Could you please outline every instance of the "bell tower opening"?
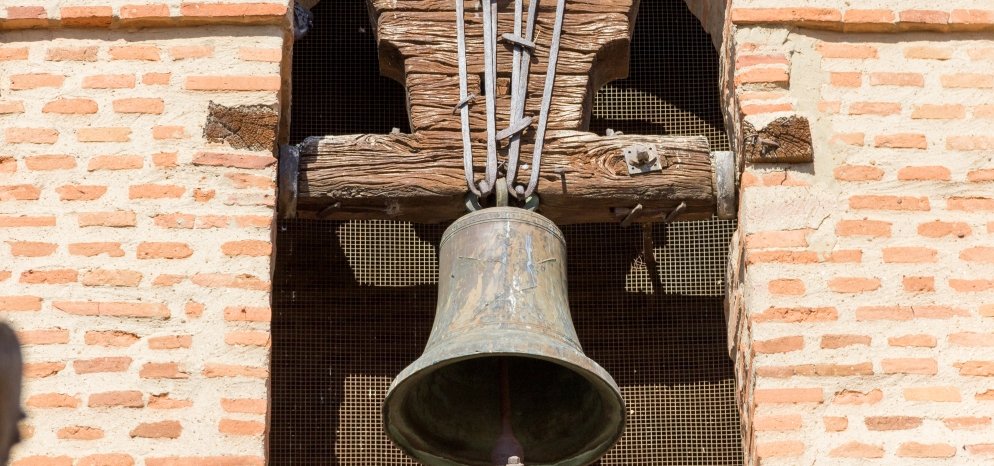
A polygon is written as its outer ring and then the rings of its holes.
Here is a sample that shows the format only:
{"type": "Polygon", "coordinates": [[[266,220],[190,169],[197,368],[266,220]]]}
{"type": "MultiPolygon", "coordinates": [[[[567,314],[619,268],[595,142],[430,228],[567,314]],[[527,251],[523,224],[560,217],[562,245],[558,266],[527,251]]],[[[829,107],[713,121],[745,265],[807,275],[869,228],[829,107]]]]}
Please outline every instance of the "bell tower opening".
{"type": "MultiPolygon", "coordinates": [[[[446,225],[358,219],[349,220],[283,219],[277,227],[273,301],[269,461],[273,464],[344,465],[418,465],[389,440],[383,428],[381,406],[395,377],[421,355],[432,331],[439,285],[439,244],[446,225]]],[[[602,465],[742,465],[740,429],[734,394],[733,362],[728,357],[722,303],[729,242],[736,222],[714,219],[622,228],[619,224],[560,225],[566,244],[566,271],[569,307],[582,351],[612,375],[630,409],[621,441],[595,464],[602,465]]],[[[709,37],[681,0],[641,0],[635,28],[629,78],[608,83],[594,96],[589,130],[602,135],[608,128],[630,134],[705,135],[713,150],[728,150],[718,95],[718,59],[709,37]]],[[[324,1],[313,7],[314,24],[294,48],[291,144],[313,135],[409,132],[404,87],[381,75],[366,0],[324,1]]]]}

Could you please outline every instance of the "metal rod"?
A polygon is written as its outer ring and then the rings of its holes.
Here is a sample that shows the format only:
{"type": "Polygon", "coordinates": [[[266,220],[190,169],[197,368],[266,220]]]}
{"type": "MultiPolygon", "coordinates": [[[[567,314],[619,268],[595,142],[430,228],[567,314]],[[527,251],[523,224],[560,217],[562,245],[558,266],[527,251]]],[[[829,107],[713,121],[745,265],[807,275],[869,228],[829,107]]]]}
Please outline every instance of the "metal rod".
{"type": "Polygon", "coordinates": [[[540,171],[541,155],[546,127],[548,122],[549,113],[556,74],[556,69],[565,8],[565,0],[558,0],[557,4],[556,17],[551,44],[542,103],[538,126],[536,131],[530,179],[528,185],[521,194],[527,197],[533,193],[536,188],[540,171]]]}
{"type": "Polygon", "coordinates": [[[486,196],[492,191],[496,181],[497,173],[496,109],[495,104],[496,70],[495,55],[496,43],[496,0],[482,0],[483,9],[485,84],[487,120],[487,151],[486,174],[484,182],[480,184],[481,195],[486,196]]]}
{"type": "MultiPolygon", "coordinates": [[[[525,48],[521,51],[519,47],[515,47],[515,53],[520,52],[520,59],[516,55],[516,60],[520,60],[517,74],[512,81],[512,94],[511,117],[512,123],[523,116],[525,106],[524,102],[527,97],[527,91],[532,49],[525,48]]],[[[520,133],[511,136],[509,143],[507,177],[511,195],[519,199],[523,197],[514,189],[520,154],[520,133]]],[[[530,0],[524,39],[528,41],[533,41],[537,10],[539,0],[530,0]]],[[[521,33],[516,29],[516,34],[521,33]]]]}
{"type": "Polygon", "coordinates": [[[467,68],[465,36],[465,22],[464,18],[465,12],[464,0],[456,0],[456,14],[460,97],[460,102],[459,106],[461,123],[462,135],[464,170],[465,177],[469,190],[474,194],[480,197],[481,193],[477,187],[473,169],[472,145],[471,141],[469,119],[469,109],[467,104],[470,99],[467,87],[467,68]]]}

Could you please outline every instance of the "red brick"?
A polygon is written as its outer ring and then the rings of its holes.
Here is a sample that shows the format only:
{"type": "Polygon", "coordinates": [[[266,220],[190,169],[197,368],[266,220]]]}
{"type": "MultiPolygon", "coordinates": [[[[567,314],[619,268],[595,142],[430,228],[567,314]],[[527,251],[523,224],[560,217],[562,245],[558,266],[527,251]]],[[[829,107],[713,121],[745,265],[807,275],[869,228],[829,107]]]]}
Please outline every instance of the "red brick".
{"type": "Polygon", "coordinates": [[[842,43],[832,43],[820,42],[816,44],[816,50],[825,58],[858,59],[862,59],[877,58],[877,51],[876,47],[864,44],[842,43]]]}
{"type": "Polygon", "coordinates": [[[902,107],[900,103],[886,102],[853,102],[849,107],[849,115],[878,115],[882,116],[899,114],[902,107]]]}
{"type": "Polygon", "coordinates": [[[45,378],[59,373],[65,368],[66,364],[63,362],[39,362],[35,363],[25,363],[23,366],[23,374],[25,378],[33,379],[34,378],[45,378]]]}
{"type": "Polygon", "coordinates": [[[270,322],[272,313],[270,307],[229,306],[224,309],[224,317],[226,321],[266,322],[270,322]]]}
{"type": "Polygon", "coordinates": [[[934,277],[925,277],[907,276],[902,278],[902,282],[904,290],[910,292],[935,292],[934,277]]]}
{"type": "Polygon", "coordinates": [[[121,243],[113,242],[94,242],[90,243],[70,243],[68,246],[69,253],[73,255],[94,256],[105,254],[111,257],[120,257],[124,255],[124,252],[121,248],[121,243]]]}
{"type": "Polygon", "coordinates": [[[96,156],[91,159],[87,167],[87,171],[106,170],[115,170],[138,169],[142,168],[144,164],[144,160],[142,156],[114,155],[107,155],[105,156],[96,156]]]}
{"type": "MultiPolygon", "coordinates": [[[[248,61],[257,61],[277,63],[281,61],[283,57],[283,50],[276,48],[240,47],[238,53],[239,58],[248,61]]],[[[736,66],[739,67],[739,58],[736,61],[736,66]]]]}
{"type": "Polygon", "coordinates": [[[831,457],[856,458],[882,458],[884,454],[884,450],[881,446],[852,441],[834,448],[827,454],[831,457]]]}
{"type": "Polygon", "coordinates": [[[928,458],[948,458],[956,455],[956,447],[951,445],[938,443],[936,444],[924,444],[916,442],[907,442],[901,444],[897,451],[897,457],[928,458]]]}
{"type": "Polygon", "coordinates": [[[124,372],[129,368],[132,361],[131,357],[102,357],[88,360],[79,360],[73,361],[73,366],[77,374],[101,373],[108,372],[124,372]]]}
{"type": "Polygon", "coordinates": [[[36,296],[16,295],[0,295],[0,312],[7,311],[37,311],[41,309],[41,298],[36,296]]]}
{"type": "Polygon", "coordinates": [[[27,257],[42,257],[52,255],[57,249],[59,245],[52,243],[21,241],[9,241],[10,251],[12,256],[27,257]]]}
{"type": "Polygon", "coordinates": [[[76,137],[79,142],[126,142],[130,141],[131,129],[126,127],[87,127],[85,128],[78,128],[76,132],[76,137]]]}
{"type": "Polygon", "coordinates": [[[809,229],[797,229],[799,230],[776,231],[760,232],[747,235],[746,240],[746,247],[752,249],[791,247],[808,247],[807,236],[815,230],[809,229]]]}
{"type": "Polygon", "coordinates": [[[200,202],[207,202],[215,197],[217,191],[213,190],[209,190],[201,188],[196,188],[193,193],[193,197],[195,201],[200,202]]]}
{"type": "Polygon", "coordinates": [[[33,200],[39,199],[41,190],[37,187],[32,185],[19,184],[21,185],[0,185],[0,201],[33,200]]]}
{"type": "Polygon", "coordinates": [[[756,314],[753,319],[755,323],[772,322],[792,323],[807,322],[815,322],[834,321],[838,319],[838,311],[833,307],[817,307],[811,308],[807,307],[787,308],[770,307],[761,313],[756,314]]]}
{"type": "Polygon", "coordinates": [[[270,291],[270,283],[248,274],[235,275],[231,274],[209,273],[197,273],[192,278],[193,283],[197,285],[212,288],[232,288],[263,291],[270,291]]]}
{"type": "Polygon", "coordinates": [[[11,466],[72,466],[73,462],[72,458],[68,456],[45,456],[35,455],[33,456],[27,456],[23,457],[18,460],[11,463],[11,466]]]}
{"type": "Polygon", "coordinates": [[[177,363],[152,363],[150,362],[143,365],[138,373],[141,378],[156,379],[185,379],[189,378],[189,374],[181,370],[177,363]]]}
{"type": "Polygon", "coordinates": [[[41,6],[9,6],[6,8],[7,16],[7,20],[20,19],[46,19],[49,17],[45,7],[41,6]]]}
{"type": "Polygon", "coordinates": [[[968,181],[973,182],[994,182],[994,169],[979,169],[975,170],[968,171],[967,177],[968,181]]]}
{"type": "Polygon", "coordinates": [[[182,427],[179,421],[160,421],[156,422],[141,423],[130,431],[129,435],[133,438],[167,438],[174,439],[179,437],[182,431],[182,427]]]}
{"type": "MultiPolygon", "coordinates": [[[[152,131],[153,139],[159,140],[180,139],[184,139],[186,136],[185,128],[181,126],[153,126],[152,131]]],[[[174,160],[173,164],[175,164],[174,160]]]]}
{"type": "Polygon", "coordinates": [[[42,88],[57,88],[62,86],[65,80],[65,76],[61,75],[40,73],[34,73],[30,74],[18,74],[10,76],[11,83],[10,90],[20,90],[42,88]]]}
{"type": "Polygon", "coordinates": [[[24,330],[17,332],[17,337],[21,346],[36,345],[40,345],[63,344],[68,343],[70,335],[68,330],[56,328],[50,329],[24,330]]]}
{"type": "Polygon", "coordinates": [[[954,236],[958,238],[963,238],[971,234],[971,229],[968,224],[961,222],[945,222],[937,220],[932,222],[920,224],[917,229],[918,234],[924,236],[932,238],[939,238],[947,236],[954,236]]]}
{"type": "Polygon", "coordinates": [[[800,430],[803,424],[801,415],[758,415],[754,417],[752,425],[755,431],[762,431],[783,432],[800,430]]]}
{"type": "Polygon", "coordinates": [[[93,269],[84,274],[81,281],[82,284],[88,286],[107,286],[130,287],[138,286],[142,278],[142,274],[136,271],[126,270],[93,269]]]}
{"type": "Polygon", "coordinates": [[[278,75],[263,75],[259,76],[241,75],[215,76],[187,76],[185,82],[185,89],[192,90],[215,91],[276,91],[281,89],[281,77],[278,75]]]}
{"type": "Polygon", "coordinates": [[[922,418],[910,416],[871,416],[864,419],[865,424],[868,430],[873,431],[880,431],[903,430],[913,429],[919,427],[922,423],[922,418]]]}
{"type": "Polygon", "coordinates": [[[222,244],[221,249],[224,254],[228,256],[269,256],[272,252],[272,246],[269,241],[253,240],[242,240],[240,241],[232,241],[222,244]]]}
{"type": "Polygon", "coordinates": [[[71,61],[94,62],[98,60],[98,46],[88,46],[86,47],[54,47],[46,49],[46,61],[71,61]]]}
{"type": "Polygon", "coordinates": [[[194,404],[189,400],[176,399],[170,398],[168,393],[165,394],[149,396],[148,409],[180,409],[190,407],[194,404]]]}
{"type": "Polygon", "coordinates": [[[897,133],[899,134],[882,135],[876,136],[874,140],[874,146],[882,148],[922,149],[927,149],[927,142],[925,134],[911,133],[897,133]]]}
{"type": "Polygon", "coordinates": [[[132,4],[121,6],[119,15],[122,20],[147,19],[156,19],[167,18],[171,15],[168,4],[132,4]]]}
{"type": "Polygon", "coordinates": [[[0,61],[27,60],[29,55],[29,49],[26,47],[0,47],[0,61]]]}
{"type": "Polygon", "coordinates": [[[41,393],[30,396],[26,401],[26,406],[33,408],[43,408],[47,409],[62,408],[77,408],[80,403],[80,399],[75,396],[59,393],[41,393]]]}
{"type": "Polygon", "coordinates": [[[264,379],[268,379],[269,375],[269,370],[265,367],[259,367],[239,365],[208,363],[204,366],[203,375],[208,378],[227,377],[246,377],[264,379]]]}
{"type": "Polygon", "coordinates": [[[955,74],[941,75],[940,80],[943,87],[948,88],[994,88],[994,74],[962,73],[955,74]]]}
{"type": "Polygon", "coordinates": [[[250,188],[273,189],[276,187],[272,177],[247,174],[243,173],[229,173],[224,175],[231,180],[233,185],[238,188],[250,188]]]}
{"type": "Polygon", "coordinates": [[[778,441],[757,442],[755,446],[756,455],[760,458],[783,457],[795,457],[803,455],[805,448],[803,442],[792,440],[778,441]]]}
{"type": "Polygon", "coordinates": [[[33,284],[64,284],[77,282],[78,272],[73,269],[50,269],[40,270],[32,269],[22,272],[20,279],[20,283],[33,284]]]}
{"type": "Polygon", "coordinates": [[[164,111],[164,101],[160,98],[129,98],[125,99],[115,99],[112,104],[114,111],[118,113],[156,114],[162,114],[164,111]]]}
{"type": "Polygon", "coordinates": [[[109,48],[109,53],[112,60],[156,61],[160,61],[160,51],[156,46],[140,45],[129,45],[125,46],[113,46],[109,48]]]}
{"type": "Polygon", "coordinates": [[[936,339],[934,336],[922,334],[915,334],[913,335],[906,335],[888,338],[888,345],[896,347],[927,347],[931,348],[936,346],[936,339]]]}
{"type": "Polygon", "coordinates": [[[174,152],[172,153],[164,153],[157,153],[153,155],[153,163],[156,167],[161,168],[171,168],[177,165],[178,158],[178,154],[174,152]]]}
{"type": "Polygon", "coordinates": [[[269,347],[271,342],[271,336],[269,332],[261,331],[234,331],[226,334],[225,337],[225,343],[229,345],[253,346],[264,347],[269,347]]]}
{"type": "Polygon", "coordinates": [[[851,390],[843,390],[836,393],[833,399],[833,403],[845,405],[855,405],[870,404],[870,405],[878,403],[883,399],[883,392],[878,389],[874,389],[867,392],[862,392],[851,390]]]}
{"type": "Polygon", "coordinates": [[[910,320],[914,317],[914,313],[911,307],[887,306],[861,306],[856,308],[856,312],[855,316],[857,321],[884,320],[895,320],[899,321],[910,320]]]}
{"type": "Polygon", "coordinates": [[[773,280],[768,283],[768,290],[770,294],[776,295],[799,296],[805,294],[805,288],[804,284],[801,280],[793,279],[776,279],[778,280],[773,280]]]}
{"type": "Polygon", "coordinates": [[[840,334],[836,335],[824,335],[821,339],[821,348],[826,349],[836,349],[851,346],[861,345],[862,346],[869,346],[871,342],[871,337],[863,335],[853,335],[840,334]]]}
{"type": "Polygon", "coordinates": [[[966,249],[962,251],[959,257],[962,260],[970,262],[990,263],[994,263],[994,247],[988,247],[982,246],[980,247],[975,247],[966,249]]]}
{"type": "Polygon", "coordinates": [[[836,87],[857,88],[862,85],[862,72],[831,72],[829,75],[830,84],[836,87]]]}
{"type": "Polygon", "coordinates": [[[270,156],[264,156],[241,154],[213,153],[202,152],[195,155],[192,163],[195,165],[218,166],[240,168],[259,169],[269,167],[275,163],[276,159],[270,156]]]}
{"type": "Polygon", "coordinates": [[[883,249],[883,261],[886,263],[928,263],[937,262],[937,250],[931,248],[915,247],[894,247],[883,249]]]}
{"type": "Polygon", "coordinates": [[[956,417],[943,419],[943,423],[951,430],[981,430],[991,425],[992,420],[991,417],[978,417],[969,416],[965,417],[956,417]]]}
{"type": "Polygon", "coordinates": [[[808,251],[770,250],[768,251],[759,251],[749,252],[746,259],[748,264],[771,263],[806,264],[811,264],[819,262],[819,257],[816,252],[808,251]]]}
{"type": "Polygon", "coordinates": [[[111,25],[113,18],[113,11],[111,6],[81,6],[77,7],[63,7],[60,9],[61,23],[64,27],[107,27],[111,25]]]}
{"type": "Polygon", "coordinates": [[[931,180],[948,181],[950,178],[950,170],[942,166],[918,166],[916,167],[904,167],[898,171],[898,179],[904,181],[916,181],[931,180]]]}
{"type": "Polygon", "coordinates": [[[229,419],[221,419],[218,429],[221,433],[230,435],[251,436],[259,436],[265,432],[265,423],[257,421],[249,421],[229,419]]]}
{"type": "Polygon", "coordinates": [[[273,222],[273,216],[242,215],[234,217],[236,225],[241,228],[270,228],[273,222]]]}
{"type": "Polygon", "coordinates": [[[952,197],[947,200],[947,209],[951,210],[968,211],[994,211],[994,198],[972,197],[952,197]]]}
{"type": "Polygon", "coordinates": [[[876,195],[859,195],[850,197],[849,202],[850,208],[860,210],[885,210],[908,211],[926,211],[930,210],[930,204],[927,197],[896,196],[876,195]]]}
{"type": "Polygon", "coordinates": [[[186,243],[168,242],[143,242],[138,245],[137,254],[137,259],[180,259],[189,257],[193,254],[193,250],[186,243]]]}
{"type": "Polygon", "coordinates": [[[96,226],[120,228],[121,227],[132,227],[136,225],[136,214],[132,211],[110,211],[108,212],[83,212],[78,215],[78,223],[80,227],[89,227],[96,226]]]}
{"type": "Polygon", "coordinates": [[[828,285],[832,291],[842,293],[855,293],[871,291],[879,289],[881,283],[879,279],[875,278],[855,277],[837,277],[829,280],[828,285]]]}
{"type": "MultiPolygon", "coordinates": [[[[949,13],[944,11],[930,10],[904,10],[899,13],[899,21],[905,23],[916,23],[936,25],[947,25],[949,18],[949,13]]],[[[934,30],[944,30],[944,28],[938,28],[934,30]]]]}
{"type": "Polygon", "coordinates": [[[754,399],[756,404],[803,403],[821,403],[823,400],[823,390],[820,388],[778,388],[774,389],[755,389],[754,394],[754,399]]]}
{"type": "Polygon", "coordinates": [[[954,104],[945,105],[939,104],[924,104],[915,107],[911,116],[914,119],[960,119],[965,118],[966,114],[964,105],[954,104]]]}
{"type": "Polygon", "coordinates": [[[23,102],[21,101],[0,101],[0,114],[10,114],[23,113],[24,109],[23,102]]]}
{"type": "Polygon", "coordinates": [[[142,83],[146,85],[169,85],[171,78],[171,73],[154,73],[146,73],[142,75],[142,83]]]}
{"type": "Polygon", "coordinates": [[[960,332],[948,335],[948,339],[949,343],[955,346],[978,347],[989,347],[994,346],[994,333],[960,332]]]}
{"type": "Polygon", "coordinates": [[[864,220],[840,220],[836,225],[836,235],[845,237],[858,236],[881,237],[891,237],[891,222],[862,219],[864,220]]]}
{"type": "Polygon", "coordinates": [[[986,444],[978,444],[966,445],[966,450],[972,455],[979,456],[983,456],[994,457],[994,443],[988,443],[986,444]]]}
{"type": "Polygon", "coordinates": [[[194,318],[199,317],[202,315],[205,308],[204,304],[191,301],[185,304],[184,309],[185,314],[190,317],[194,318]]]}
{"type": "Polygon", "coordinates": [[[169,54],[173,60],[177,60],[209,57],[213,56],[214,50],[213,46],[203,45],[182,45],[180,46],[174,46],[169,48],[169,54]]]}
{"type": "Polygon", "coordinates": [[[80,459],[76,464],[76,466],[132,466],[135,464],[133,459],[129,454],[117,453],[115,454],[99,454],[86,456],[80,459]]]}
{"type": "Polygon", "coordinates": [[[12,144],[18,143],[41,144],[52,144],[56,143],[59,137],[59,131],[53,128],[29,128],[12,127],[4,129],[4,133],[6,142],[12,144]]]}
{"type": "Polygon", "coordinates": [[[105,186],[80,185],[64,185],[55,189],[62,201],[85,201],[98,199],[104,195],[109,187],[105,186]]]}
{"type": "Polygon", "coordinates": [[[117,330],[108,330],[106,331],[87,331],[84,335],[84,340],[85,344],[90,345],[110,347],[127,347],[132,345],[140,339],[138,335],[129,332],[117,330]]]}
{"type": "Polygon", "coordinates": [[[185,187],[174,185],[146,184],[134,185],[129,187],[129,199],[156,199],[179,198],[185,191],[185,187]]]}
{"type": "Polygon", "coordinates": [[[983,61],[994,60],[994,47],[981,47],[977,48],[971,48],[967,49],[967,54],[972,61],[983,61]]]}
{"type": "Polygon", "coordinates": [[[969,151],[978,151],[994,149],[994,136],[947,136],[946,148],[950,150],[969,151]]]}
{"type": "Polygon", "coordinates": [[[189,348],[192,344],[192,335],[170,335],[168,336],[154,337],[149,339],[148,343],[149,349],[158,349],[163,350],[185,348],[189,348]]]}
{"type": "Polygon", "coordinates": [[[91,394],[88,400],[88,406],[92,408],[107,407],[117,407],[140,408],[145,406],[142,392],[138,391],[111,391],[91,394]]]}
{"type": "Polygon", "coordinates": [[[144,461],[146,466],[250,466],[263,466],[266,458],[249,456],[213,456],[211,457],[176,457],[148,458],[144,461]]]}
{"type": "Polygon", "coordinates": [[[104,431],[100,428],[88,426],[67,426],[58,430],[56,433],[58,439],[81,440],[96,440],[104,437],[104,431]]]}
{"type": "Polygon", "coordinates": [[[75,114],[94,114],[99,110],[96,102],[90,99],[59,99],[46,103],[42,109],[42,113],[75,114]]]}
{"type": "Polygon", "coordinates": [[[25,165],[29,170],[42,171],[58,170],[71,169],[76,167],[76,161],[74,157],[65,155],[40,155],[36,156],[30,156],[24,158],[25,165]]]}
{"type": "Polygon", "coordinates": [[[56,301],[52,305],[57,309],[70,314],[89,316],[149,317],[169,318],[169,310],[164,304],[128,302],[104,302],[82,301],[56,301]]]}
{"type": "Polygon", "coordinates": [[[267,399],[253,399],[249,398],[233,399],[222,398],[220,402],[222,408],[225,412],[234,413],[261,414],[267,414],[268,404],[267,399]]]}
{"type": "Polygon", "coordinates": [[[786,85],[789,81],[789,77],[788,70],[784,67],[758,67],[756,68],[751,68],[745,71],[736,73],[734,81],[736,85],[751,84],[779,84],[786,85]]]}
{"type": "Polygon", "coordinates": [[[973,280],[963,279],[950,279],[949,282],[950,287],[959,292],[980,292],[994,289],[994,280],[977,279],[973,280]]]}
{"type": "Polygon", "coordinates": [[[791,336],[762,341],[759,340],[753,341],[753,352],[763,354],[771,354],[791,352],[800,350],[804,348],[804,338],[801,336],[791,336]]]}
{"type": "Polygon", "coordinates": [[[982,376],[987,377],[994,376],[994,361],[967,361],[956,363],[953,366],[959,369],[959,375],[970,376],[982,376]]]}
{"type": "MultiPolygon", "coordinates": [[[[17,161],[13,157],[7,156],[0,156],[0,173],[6,173],[4,174],[15,173],[17,170],[17,161]]],[[[29,157],[24,160],[26,161],[31,158],[29,157]]]]}
{"type": "Polygon", "coordinates": [[[824,416],[823,421],[826,432],[836,432],[845,431],[848,426],[848,420],[846,417],[832,416],[824,416]]]}
{"type": "Polygon", "coordinates": [[[134,88],[136,79],[134,74],[108,74],[106,75],[99,75],[87,76],[83,78],[82,85],[83,89],[107,89],[130,88],[134,88]]]}

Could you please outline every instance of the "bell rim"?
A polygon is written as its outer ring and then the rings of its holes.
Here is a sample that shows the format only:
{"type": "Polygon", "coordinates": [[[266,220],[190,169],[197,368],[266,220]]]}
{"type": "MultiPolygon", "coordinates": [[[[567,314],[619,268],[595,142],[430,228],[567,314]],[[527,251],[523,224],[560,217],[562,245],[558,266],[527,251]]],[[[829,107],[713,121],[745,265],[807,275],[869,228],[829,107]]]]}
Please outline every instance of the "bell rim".
{"type": "MultiPolygon", "coordinates": [[[[627,421],[627,408],[626,403],[616,382],[610,374],[595,361],[588,357],[581,351],[572,347],[560,347],[565,353],[556,356],[568,356],[562,359],[535,352],[500,350],[471,352],[461,356],[439,360],[434,360],[424,354],[409,365],[394,378],[381,406],[381,414],[385,432],[392,442],[411,457],[421,461],[428,459],[436,461],[427,465],[462,466],[463,464],[419,450],[412,449],[409,442],[400,443],[390,427],[390,403],[401,386],[426,376],[435,371],[454,364],[468,360],[501,356],[520,357],[541,360],[568,366],[598,388],[598,393],[610,393],[614,405],[618,407],[618,427],[605,436],[604,440],[595,444],[595,448],[555,463],[537,463],[542,465],[557,466],[580,466],[590,464],[598,459],[615,445],[624,433],[627,421]],[[412,376],[426,369],[430,370],[413,379],[412,376]],[[579,364],[572,358],[588,363],[587,365],[579,364]],[[607,390],[602,390],[598,383],[606,385],[607,390]]],[[[463,345],[455,344],[451,346],[474,346],[482,343],[478,341],[463,345]]]]}
{"type": "Polygon", "coordinates": [[[565,237],[562,232],[553,221],[538,213],[515,207],[492,207],[472,212],[457,219],[443,232],[439,243],[439,247],[458,232],[467,228],[483,223],[507,220],[523,223],[546,230],[554,235],[565,246],[565,237]]]}

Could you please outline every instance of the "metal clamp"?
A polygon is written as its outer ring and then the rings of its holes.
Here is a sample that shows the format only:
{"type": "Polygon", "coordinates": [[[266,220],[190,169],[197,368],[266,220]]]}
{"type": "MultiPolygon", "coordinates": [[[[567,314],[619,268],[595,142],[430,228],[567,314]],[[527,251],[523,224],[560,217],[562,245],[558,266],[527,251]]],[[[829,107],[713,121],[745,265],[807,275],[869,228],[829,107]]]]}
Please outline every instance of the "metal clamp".
{"type": "Polygon", "coordinates": [[[516,120],[508,127],[498,132],[496,136],[497,140],[503,140],[508,138],[512,135],[517,134],[525,130],[533,123],[533,119],[530,115],[521,119],[516,120]]]}
{"type": "Polygon", "coordinates": [[[501,37],[502,41],[531,50],[534,50],[535,46],[535,43],[527,40],[517,35],[509,33],[504,33],[501,37]]]}
{"type": "Polygon", "coordinates": [[[625,148],[623,152],[629,176],[662,171],[663,166],[656,147],[654,144],[634,144],[625,148]]]}

